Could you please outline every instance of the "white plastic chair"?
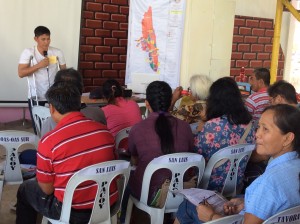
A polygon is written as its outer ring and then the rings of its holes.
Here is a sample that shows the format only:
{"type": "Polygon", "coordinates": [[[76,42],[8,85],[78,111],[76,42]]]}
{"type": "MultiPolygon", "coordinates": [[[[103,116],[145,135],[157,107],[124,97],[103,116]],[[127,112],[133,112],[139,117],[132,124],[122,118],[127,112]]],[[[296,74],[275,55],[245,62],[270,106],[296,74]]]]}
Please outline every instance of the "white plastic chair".
{"type": "Polygon", "coordinates": [[[24,131],[12,130],[6,130],[4,131],[0,131],[0,145],[3,146],[6,151],[6,158],[3,169],[0,173],[4,173],[4,175],[0,176],[0,199],[1,201],[2,190],[3,184],[12,185],[17,184],[21,184],[23,181],[18,154],[20,148],[24,149],[29,148],[29,145],[33,146],[36,150],[39,138],[34,134],[29,132],[24,131]]]}
{"type": "Polygon", "coordinates": [[[189,168],[194,167],[198,167],[198,174],[197,185],[202,177],[204,171],[205,165],[205,161],[202,155],[194,153],[176,153],[172,154],[164,155],[154,159],[150,162],[146,168],[144,173],[141,192],[141,196],[140,201],[130,195],[128,202],[126,214],[126,218],[125,223],[129,224],[133,206],[133,204],[140,209],[144,211],[150,215],[151,224],[162,224],[164,219],[164,213],[176,212],[180,204],[183,200],[183,196],[179,194],[173,194],[172,191],[179,190],[183,190],[183,178],[184,174],[189,168]],[[169,190],[165,204],[163,208],[152,207],[147,205],[149,190],[150,183],[152,174],[159,169],[165,169],[169,169],[172,173],[172,177],[170,183],[169,190]]]}
{"type": "Polygon", "coordinates": [[[141,102],[137,103],[139,106],[142,117],[142,119],[146,119],[148,116],[149,112],[146,106],[145,102],[141,102]]]}
{"type": "Polygon", "coordinates": [[[38,136],[42,138],[41,133],[43,122],[49,117],[51,117],[51,115],[48,107],[40,106],[33,106],[32,109],[32,113],[36,129],[37,133],[38,136]]]}
{"type": "Polygon", "coordinates": [[[128,151],[128,149],[124,148],[120,148],[120,145],[121,141],[127,139],[127,143],[128,142],[128,138],[131,127],[127,127],[119,131],[115,137],[115,148],[116,152],[119,157],[117,158],[121,159],[130,160],[130,155],[128,151]]]}
{"type": "Polygon", "coordinates": [[[237,215],[232,215],[228,216],[218,219],[207,222],[204,223],[208,224],[242,224],[243,222],[243,220],[244,216],[239,214],[235,214],[237,215]]]}
{"type": "Polygon", "coordinates": [[[230,160],[230,168],[225,181],[221,194],[226,197],[231,197],[236,196],[237,190],[237,183],[238,169],[240,165],[241,160],[247,156],[248,156],[247,164],[249,160],[251,155],[251,154],[255,147],[255,144],[236,144],[238,145],[229,146],[222,149],[213,154],[209,160],[204,172],[204,174],[200,184],[200,188],[207,189],[212,171],[216,164],[220,162],[230,160]]]}
{"type": "Polygon", "coordinates": [[[297,206],[292,208],[287,209],[276,214],[264,221],[263,224],[288,223],[300,223],[300,205],[297,206]]]}
{"type": "Polygon", "coordinates": [[[55,220],[44,217],[42,223],[47,223],[47,218],[50,223],[55,224],[68,224],[69,222],[72,202],[72,198],[75,190],[80,183],[87,181],[94,181],[97,183],[98,187],[97,193],[95,199],[89,224],[111,224],[111,218],[113,223],[117,223],[117,212],[119,211],[123,196],[124,190],[129,178],[130,172],[129,162],[121,160],[113,160],[115,161],[102,162],[85,168],[77,172],[69,179],[65,192],[62,207],[61,215],[60,220],[55,220]],[[113,207],[113,211],[111,216],[109,193],[109,191],[103,191],[103,185],[107,190],[112,182],[118,175],[123,175],[123,185],[121,191],[119,188],[119,199],[113,207]]]}

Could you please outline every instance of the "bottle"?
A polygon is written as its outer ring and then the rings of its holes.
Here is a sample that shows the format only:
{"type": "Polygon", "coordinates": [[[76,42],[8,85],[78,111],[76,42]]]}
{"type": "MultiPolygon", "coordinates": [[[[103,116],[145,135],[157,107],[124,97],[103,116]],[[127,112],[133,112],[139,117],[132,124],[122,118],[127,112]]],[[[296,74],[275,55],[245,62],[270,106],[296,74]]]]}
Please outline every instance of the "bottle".
{"type": "Polygon", "coordinates": [[[245,82],[245,68],[243,67],[241,67],[240,72],[240,82],[245,82]]]}

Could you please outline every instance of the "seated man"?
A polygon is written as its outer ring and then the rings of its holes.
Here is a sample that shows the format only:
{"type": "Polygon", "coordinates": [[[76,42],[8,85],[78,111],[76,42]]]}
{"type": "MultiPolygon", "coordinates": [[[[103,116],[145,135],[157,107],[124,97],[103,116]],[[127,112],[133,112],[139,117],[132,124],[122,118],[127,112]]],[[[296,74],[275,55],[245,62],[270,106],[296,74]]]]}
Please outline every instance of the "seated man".
{"type": "MultiPolygon", "coordinates": [[[[49,103],[51,116],[57,124],[56,128],[45,135],[40,141],[38,146],[37,167],[37,179],[25,181],[19,188],[17,196],[16,221],[17,224],[31,224],[36,223],[36,217],[38,212],[47,217],[54,219],[59,219],[66,186],[71,176],[77,171],[91,165],[106,161],[114,160],[114,156],[113,152],[114,146],[114,138],[104,125],[86,118],[83,114],[79,112],[81,104],[81,95],[77,87],[63,82],[64,83],[56,83],[50,87],[46,94],[46,97],[49,103]]],[[[73,198],[70,223],[88,223],[96,192],[96,187],[94,183],[86,182],[80,190],[77,189],[73,198]]],[[[110,190],[111,196],[111,204],[117,201],[116,185],[112,185],[110,190]]]]}
{"type": "Polygon", "coordinates": [[[268,88],[268,93],[270,97],[270,102],[272,105],[281,104],[288,104],[297,107],[297,99],[296,95],[297,95],[296,91],[293,85],[283,80],[281,80],[276,82],[268,88]]]}
{"type": "Polygon", "coordinates": [[[245,102],[247,109],[251,114],[253,116],[253,120],[257,122],[259,119],[263,110],[269,105],[269,97],[267,91],[267,89],[270,84],[270,73],[268,69],[264,68],[257,68],[253,71],[255,72],[249,78],[249,82],[251,86],[251,90],[255,92],[248,97],[245,102]]]}

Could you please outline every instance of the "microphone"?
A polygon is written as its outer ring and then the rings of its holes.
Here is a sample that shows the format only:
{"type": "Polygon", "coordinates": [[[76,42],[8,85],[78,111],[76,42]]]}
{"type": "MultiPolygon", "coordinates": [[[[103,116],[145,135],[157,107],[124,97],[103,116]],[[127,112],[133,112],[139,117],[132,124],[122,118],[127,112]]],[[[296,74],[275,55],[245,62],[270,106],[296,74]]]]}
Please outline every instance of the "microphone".
{"type": "MultiPolygon", "coordinates": [[[[47,65],[46,70],[47,68],[48,81],[49,87],[50,89],[50,83],[49,72],[49,68],[47,65]]],[[[43,51],[44,58],[45,57],[49,56],[48,55],[48,52],[47,51],[43,51]]]]}
{"type": "Polygon", "coordinates": [[[47,51],[43,51],[44,58],[45,57],[47,57],[48,56],[48,52],[47,51]]]}

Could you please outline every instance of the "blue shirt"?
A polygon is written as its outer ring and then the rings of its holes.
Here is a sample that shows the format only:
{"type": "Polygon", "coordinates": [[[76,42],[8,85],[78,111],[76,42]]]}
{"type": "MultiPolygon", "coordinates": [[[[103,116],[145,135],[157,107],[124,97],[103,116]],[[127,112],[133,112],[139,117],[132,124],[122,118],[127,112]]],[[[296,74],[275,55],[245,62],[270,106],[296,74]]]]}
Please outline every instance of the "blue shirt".
{"type": "Polygon", "coordinates": [[[268,165],[264,174],[259,177],[246,189],[245,200],[245,212],[250,213],[255,216],[263,220],[265,220],[279,212],[284,210],[295,206],[300,205],[300,195],[299,188],[300,182],[299,178],[300,168],[300,158],[299,160],[298,155],[295,151],[286,153],[272,160],[269,165],[268,165]]]}

